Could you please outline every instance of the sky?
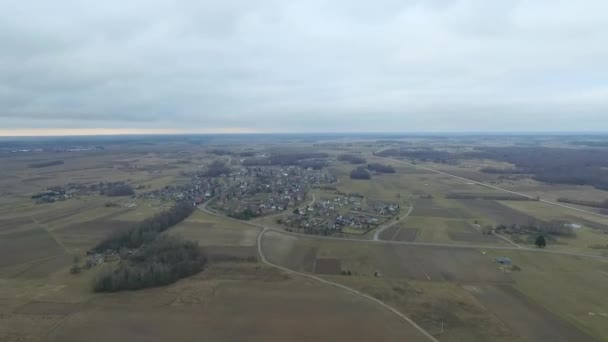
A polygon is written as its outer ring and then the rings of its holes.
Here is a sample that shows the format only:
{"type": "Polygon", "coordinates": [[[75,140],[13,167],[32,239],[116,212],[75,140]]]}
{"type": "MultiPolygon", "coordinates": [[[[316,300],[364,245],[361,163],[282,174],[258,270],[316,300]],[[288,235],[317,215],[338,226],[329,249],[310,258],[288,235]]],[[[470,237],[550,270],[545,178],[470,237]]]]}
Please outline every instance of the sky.
{"type": "Polygon", "coordinates": [[[129,133],[366,132],[599,131],[608,131],[608,0],[455,1],[377,0],[287,1],[225,0],[221,1],[95,0],[66,1],[0,0],[0,135],[124,134],[129,133]]]}

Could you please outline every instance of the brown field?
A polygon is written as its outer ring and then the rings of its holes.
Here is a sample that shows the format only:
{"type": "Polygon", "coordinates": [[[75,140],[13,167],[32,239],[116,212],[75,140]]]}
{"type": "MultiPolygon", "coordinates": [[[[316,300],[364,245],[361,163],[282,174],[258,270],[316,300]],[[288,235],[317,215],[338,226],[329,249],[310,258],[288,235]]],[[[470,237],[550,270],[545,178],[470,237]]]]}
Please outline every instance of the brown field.
{"type": "Polygon", "coordinates": [[[393,341],[397,340],[420,341],[426,340],[416,330],[389,312],[359,297],[332,287],[300,278],[287,278],[277,272],[255,264],[237,264],[232,271],[241,278],[225,277],[225,268],[215,277],[213,271],[180,282],[166,288],[146,290],[141,296],[129,296],[125,294],[108,295],[97,299],[82,310],[69,316],[48,335],[48,341],[101,341],[118,340],[141,341],[202,341],[237,340],[258,341],[327,341],[344,340],[393,341]],[[243,273],[250,274],[248,278],[242,278],[243,273]]]}
{"type": "Polygon", "coordinates": [[[32,301],[14,311],[18,314],[29,315],[54,315],[65,316],[72,313],[80,310],[80,305],[72,303],[52,302],[32,301]]]}
{"type": "Polygon", "coordinates": [[[519,332],[531,340],[540,341],[595,341],[592,337],[583,333],[560,319],[539,305],[531,301],[511,286],[497,285],[492,285],[488,286],[465,286],[473,295],[499,318],[511,326],[511,328],[519,332]]]}
{"type": "Polygon", "coordinates": [[[253,226],[213,216],[201,211],[197,211],[183,222],[172,228],[168,233],[179,235],[186,239],[197,241],[200,246],[254,246],[260,229],[253,226]]]}
{"type": "Polygon", "coordinates": [[[340,259],[332,258],[316,258],[313,267],[313,273],[320,274],[340,274],[342,270],[341,263],[340,259]]]}
{"type": "MultiPolygon", "coordinates": [[[[526,262],[519,263],[517,258],[513,259],[525,270],[515,274],[500,271],[493,259],[499,252],[486,255],[475,249],[419,246],[388,245],[339,241],[317,240],[297,237],[282,233],[266,232],[263,241],[264,251],[269,260],[284,266],[293,267],[297,264],[301,265],[300,271],[307,272],[306,264],[312,262],[317,258],[335,258],[341,261],[343,270],[350,270],[354,276],[337,276],[332,279],[338,282],[352,285],[385,301],[392,302],[404,308],[403,312],[417,312],[416,321],[420,324],[430,324],[429,330],[437,332],[437,326],[431,326],[443,319],[433,315],[447,315],[452,333],[461,333],[476,340],[496,340],[483,334],[500,334],[500,339],[517,340],[517,336],[527,340],[536,340],[550,337],[557,341],[567,341],[580,337],[580,341],[593,340],[590,336],[582,332],[571,322],[564,320],[562,314],[548,311],[534,299],[527,298],[528,288],[519,286],[514,278],[526,277],[526,262]],[[432,306],[425,309],[408,307],[406,299],[386,289],[381,291],[368,284],[375,282],[374,273],[382,274],[382,281],[390,282],[396,281],[407,282],[424,282],[426,287],[436,284],[460,284],[464,286],[461,290],[471,292],[475,300],[468,299],[472,304],[480,306],[481,312],[488,310],[507,326],[502,328],[516,334],[512,336],[499,328],[500,324],[495,322],[491,333],[480,328],[472,329],[464,329],[460,317],[449,316],[458,311],[453,308],[445,307],[446,303],[436,305],[445,309],[438,314],[432,306]],[[523,314],[528,310],[533,317],[529,319],[523,314]],[[503,307],[498,310],[493,306],[502,303],[503,307]],[[526,291],[524,296],[520,291],[526,291]],[[497,293],[495,289],[502,289],[497,293]]],[[[537,253],[527,253],[532,257],[537,253]]],[[[411,293],[404,296],[410,299],[411,293]]]]}
{"type": "Polygon", "coordinates": [[[508,225],[513,224],[528,224],[537,220],[535,217],[511,208],[502,204],[500,202],[492,200],[478,200],[461,199],[456,200],[471,210],[480,214],[482,220],[489,221],[495,224],[504,224],[508,225]]]}
{"type": "Polygon", "coordinates": [[[53,233],[66,247],[72,247],[76,248],[81,247],[92,247],[98,242],[115,233],[127,230],[135,225],[135,222],[107,219],[100,219],[96,220],[72,224],[65,227],[54,230],[53,233]]]}
{"type": "Polygon", "coordinates": [[[203,250],[208,258],[213,262],[237,260],[247,261],[252,260],[258,260],[258,252],[256,246],[205,246],[203,250]]]}
{"type": "Polygon", "coordinates": [[[297,237],[277,232],[266,232],[263,238],[263,245],[265,254],[269,261],[289,268],[307,272],[311,272],[315,259],[328,257],[340,259],[342,264],[342,269],[346,269],[361,275],[370,275],[377,271],[388,277],[394,277],[419,280],[453,281],[462,282],[485,282],[496,283],[511,282],[510,278],[495,267],[492,260],[484,256],[478,250],[458,248],[439,248],[435,247],[373,244],[362,242],[331,240],[316,240],[311,238],[297,237]]]}

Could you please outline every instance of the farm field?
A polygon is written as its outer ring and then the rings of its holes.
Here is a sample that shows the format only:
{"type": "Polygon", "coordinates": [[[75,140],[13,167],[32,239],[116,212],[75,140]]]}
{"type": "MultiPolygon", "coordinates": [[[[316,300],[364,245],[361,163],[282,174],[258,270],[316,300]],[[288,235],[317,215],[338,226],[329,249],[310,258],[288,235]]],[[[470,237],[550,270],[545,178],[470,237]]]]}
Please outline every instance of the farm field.
{"type": "MultiPolygon", "coordinates": [[[[318,280],[341,284],[389,305],[441,341],[603,340],[608,335],[606,291],[608,236],[604,232],[608,222],[600,217],[537,201],[522,201],[507,197],[503,192],[373,155],[384,144],[367,141],[329,142],[315,146],[300,140],[292,143],[250,145],[227,144],[212,148],[193,144],[146,145],[69,153],[0,154],[0,162],[6,171],[0,178],[0,341],[103,341],[122,339],[141,341],[250,340],[254,341],[429,340],[421,332],[385,307],[360,295],[318,280]],[[70,273],[76,259],[83,265],[93,248],[108,237],[127,232],[186,198],[193,203],[191,216],[159,233],[196,243],[208,261],[202,271],[168,285],[133,291],[102,293],[92,291],[96,279],[126,262],[123,255],[136,252],[136,246],[113,252],[114,258],[74,275],[70,273]],[[263,158],[274,153],[323,156],[320,172],[309,167],[303,177],[326,173],[336,180],[310,186],[297,204],[285,200],[286,209],[262,213],[261,207],[248,207],[251,220],[247,222],[206,211],[206,204],[223,195],[239,198],[247,187],[263,190],[243,200],[288,197],[288,192],[303,187],[298,178],[284,176],[300,165],[244,165],[248,156],[263,158]],[[400,205],[397,215],[378,215],[383,223],[374,228],[345,226],[339,233],[293,234],[282,220],[314,204],[351,196],[364,208],[342,207],[340,213],[356,216],[374,212],[368,203],[381,202],[400,205]],[[571,236],[547,236],[547,245],[543,251],[523,249],[487,231],[497,226],[559,221],[580,225],[571,236]],[[100,191],[78,188],[58,201],[39,201],[31,196],[73,182],[97,189],[98,183],[126,183],[135,190],[131,195],[109,196],[100,191]],[[377,163],[393,166],[395,173],[372,172],[371,180],[351,179],[350,173],[356,166],[377,163]],[[279,188],[268,190],[268,178],[249,174],[247,168],[281,168],[277,177],[287,177],[279,188]],[[222,161],[236,172],[209,181],[205,174],[214,161],[222,161]],[[345,153],[366,159],[364,164],[350,164],[338,158],[345,153]],[[517,268],[496,264],[497,257],[509,257],[517,268]],[[267,261],[301,274],[296,274],[264,264],[258,246],[267,261]],[[558,253],[577,253],[596,257],[565,255],[558,253]],[[375,240],[376,231],[389,225],[375,240]]],[[[608,192],[581,186],[545,184],[527,179],[507,180],[478,171],[481,164],[509,168],[499,162],[468,160],[457,165],[416,162],[496,185],[511,183],[512,189],[532,194],[574,197],[585,194],[599,202],[608,192]]],[[[504,234],[523,247],[534,248],[532,237],[526,240],[504,234]]],[[[326,212],[319,213],[328,227],[335,223],[326,212]]],[[[472,151],[467,148],[441,147],[451,151],[472,151]]],[[[444,146],[439,142],[425,146],[444,146]]]]}
{"type": "MultiPolygon", "coordinates": [[[[541,287],[538,283],[531,285],[535,278],[535,263],[529,260],[540,254],[538,260],[547,260],[544,253],[491,251],[491,253],[475,249],[449,248],[372,244],[368,242],[320,241],[274,232],[266,232],[262,243],[267,259],[277,264],[304,272],[314,272],[334,281],[359,289],[366,293],[394,304],[413,317],[427,329],[437,335],[442,320],[450,326],[445,332],[449,339],[514,340],[521,338],[535,340],[546,338],[554,340],[593,340],[578,329],[585,329],[581,322],[565,319],[565,306],[557,305],[548,310],[543,302],[549,298],[559,299],[558,291],[540,298],[541,287]],[[343,270],[350,271],[350,276],[337,273],[315,272],[315,262],[328,259],[337,260],[343,270]],[[493,257],[509,255],[523,271],[504,273],[493,261],[493,257]],[[462,311],[446,309],[449,317],[443,316],[442,309],[454,305],[453,298],[459,298],[462,311]],[[419,307],[417,301],[425,301],[426,296],[432,297],[434,305],[419,307]],[[476,322],[482,319],[484,329],[467,327],[471,319],[476,322]],[[530,319],[523,312],[528,312],[534,319],[530,319]],[[501,302],[500,311],[494,306],[501,302]],[[468,335],[473,331],[478,335],[468,335]],[[520,258],[517,253],[526,256],[520,258]]],[[[567,277],[571,274],[569,269],[553,269],[554,273],[546,272],[544,276],[567,277]]],[[[567,284],[560,291],[568,292],[576,286],[576,281],[567,284]]],[[[581,281],[590,286],[601,279],[589,278],[581,281]]],[[[573,257],[563,257],[569,259],[568,263],[575,264],[582,261],[573,257]]],[[[603,332],[588,330],[588,334],[601,337],[603,332]]],[[[594,295],[600,295],[602,288],[598,286],[594,295]]],[[[606,264],[596,263],[594,267],[602,268],[606,264]]],[[[605,307],[606,303],[596,303],[596,307],[605,307]]]]}

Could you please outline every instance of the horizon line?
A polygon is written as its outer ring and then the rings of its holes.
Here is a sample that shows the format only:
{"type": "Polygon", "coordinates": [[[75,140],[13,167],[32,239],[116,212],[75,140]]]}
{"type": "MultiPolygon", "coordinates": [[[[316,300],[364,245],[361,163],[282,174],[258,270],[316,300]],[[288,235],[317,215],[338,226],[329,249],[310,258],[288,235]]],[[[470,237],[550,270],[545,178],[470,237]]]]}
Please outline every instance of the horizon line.
{"type": "Polygon", "coordinates": [[[586,134],[608,134],[608,131],[595,130],[561,131],[494,131],[490,130],[484,131],[404,131],[307,131],[300,132],[294,131],[259,131],[247,129],[221,129],[194,131],[184,131],[176,129],[82,129],[35,129],[36,133],[28,129],[18,129],[14,130],[0,129],[0,138],[34,138],[83,137],[136,136],[166,136],[209,135],[271,135],[275,134],[296,135],[317,134],[322,135],[341,134],[339,135],[358,134],[362,134],[366,135],[379,134],[393,135],[406,134],[418,135],[423,134],[430,134],[434,135],[443,134],[465,135],[468,134],[486,134],[499,135],[538,134],[553,135],[558,134],[563,135],[586,134]]]}

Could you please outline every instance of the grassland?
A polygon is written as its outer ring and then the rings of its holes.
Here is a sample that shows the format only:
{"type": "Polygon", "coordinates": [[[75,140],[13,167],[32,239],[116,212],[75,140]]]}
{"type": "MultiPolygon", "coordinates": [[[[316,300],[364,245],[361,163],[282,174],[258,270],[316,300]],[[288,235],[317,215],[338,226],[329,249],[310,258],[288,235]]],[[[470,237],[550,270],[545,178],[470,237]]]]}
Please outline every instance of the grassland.
{"type": "Polygon", "coordinates": [[[522,271],[511,273],[514,282],[514,286],[528,297],[563,319],[577,326],[591,335],[601,339],[608,335],[608,299],[605,294],[608,289],[608,264],[607,260],[602,260],[550,254],[519,251],[487,251],[489,256],[509,256],[514,263],[522,267],[522,271]]]}

